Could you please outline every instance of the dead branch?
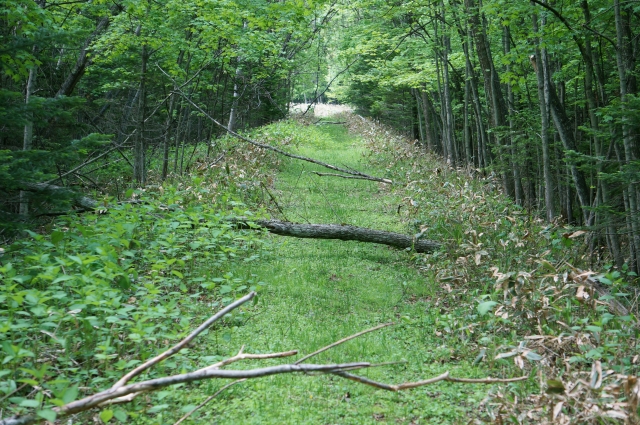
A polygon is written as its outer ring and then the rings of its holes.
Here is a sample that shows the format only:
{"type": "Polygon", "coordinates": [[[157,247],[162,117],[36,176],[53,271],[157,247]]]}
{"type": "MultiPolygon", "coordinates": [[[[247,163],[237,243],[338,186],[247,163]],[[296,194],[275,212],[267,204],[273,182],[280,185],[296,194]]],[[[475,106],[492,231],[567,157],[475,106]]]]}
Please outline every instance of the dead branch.
{"type": "Polygon", "coordinates": [[[154,365],[171,356],[180,351],[201,333],[208,328],[214,323],[238,307],[254,298],[256,293],[252,292],[247,295],[230,304],[207,320],[185,338],[173,347],[132,370],[124,376],[112,386],[112,389],[116,389],[123,386],[133,378],[154,365]]]}
{"type": "Polygon", "coordinates": [[[329,176],[342,178],[347,179],[360,179],[369,180],[362,177],[350,175],[344,175],[333,173],[323,173],[312,171],[312,173],[317,175],[320,176],[329,176]]]}
{"type": "Polygon", "coordinates": [[[98,202],[90,198],[75,192],[68,188],[46,183],[41,183],[21,182],[19,185],[19,189],[28,191],[54,194],[58,196],[64,196],[69,197],[73,205],[83,210],[92,210],[98,207],[98,202]]]}
{"type": "Polygon", "coordinates": [[[364,377],[341,371],[332,372],[332,374],[360,383],[381,389],[395,392],[414,388],[429,385],[441,381],[445,381],[461,383],[476,384],[484,384],[503,383],[518,382],[528,379],[528,376],[524,376],[515,378],[508,378],[504,379],[500,378],[491,378],[471,379],[450,377],[448,371],[436,377],[421,381],[404,383],[396,385],[374,381],[364,377]]]}
{"type": "Polygon", "coordinates": [[[240,228],[249,229],[255,228],[246,223],[253,222],[266,229],[271,233],[286,236],[301,238],[332,239],[383,244],[402,249],[412,249],[420,253],[427,253],[435,251],[441,247],[441,243],[393,232],[383,231],[348,225],[324,224],[303,224],[284,222],[276,220],[249,220],[243,217],[226,219],[240,228]]]}
{"type": "Polygon", "coordinates": [[[203,407],[212,400],[227,389],[235,385],[245,381],[248,379],[241,379],[227,384],[221,388],[212,395],[210,396],[192,410],[183,416],[177,421],[173,425],[178,425],[180,424],[189,417],[195,413],[195,412],[203,407]]]}
{"type": "MultiPolygon", "coordinates": [[[[315,159],[299,155],[289,153],[273,146],[258,142],[233,131],[212,117],[194,102],[180,89],[176,87],[175,93],[181,96],[198,111],[203,114],[206,118],[225,131],[234,137],[238,139],[263,149],[270,150],[284,156],[312,163],[320,166],[347,174],[358,176],[363,179],[373,181],[389,184],[393,183],[391,180],[368,175],[364,173],[343,168],[338,167],[315,159]]],[[[162,73],[175,82],[159,65],[158,67],[162,73]]]]}
{"type": "Polygon", "coordinates": [[[385,323],[362,331],[342,339],[324,347],[314,352],[303,357],[295,362],[294,364],[300,364],[306,360],[343,343],[356,338],[365,334],[393,325],[395,323],[385,323]]]}
{"type": "MultiPolygon", "coordinates": [[[[294,355],[297,351],[263,354],[245,354],[242,347],[237,355],[193,372],[153,379],[127,385],[126,383],[146,370],[179,351],[211,325],[231,311],[255,297],[254,291],[226,307],[206,321],[185,338],[173,347],[129,372],[109,389],[53,409],[57,413],[58,418],[108,404],[129,402],[138,395],[177,384],[192,382],[208,379],[234,379],[235,381],[227,384],[176,423],[179,424],[195,411],[226,389],[245,380],[286,373],[323,374],[331,374],[381,389],[392,391],[398,391],[431,384],[441,381],[475,384],[504,383],[521,381],[527,379],[527,377],[505,379],[493,378],[471,379],[450,377],[448,372],[430,379],[393,385],[374,381],[348,372],[350,371],[387,365],[361,362],[338,364],[299,364],[309,358],[345,342],[367,333],[391,325],[389,322],[360,332],[331,344],[304,357],[295,363],[245,370],[223,370],[219,368],[244,359],[267,359],[284,357],[294,355]]],[[[29,416],[18,416],[0,420],[0,425],[28,425],[44,421],[41,417],[31,415],[29,416]]]]}

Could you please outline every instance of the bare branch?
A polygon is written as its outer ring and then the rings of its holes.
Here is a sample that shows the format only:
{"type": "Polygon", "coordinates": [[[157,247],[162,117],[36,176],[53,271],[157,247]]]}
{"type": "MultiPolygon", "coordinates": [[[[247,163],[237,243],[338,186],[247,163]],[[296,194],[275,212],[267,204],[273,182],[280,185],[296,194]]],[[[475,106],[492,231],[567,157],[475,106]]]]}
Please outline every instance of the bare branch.
{"type": "Polygon", "coordinates": [[[306,360],[343,343],[356,338],[360,336],[377,330],[386,327],[393,325],[394,323],[390,322],[390,323],[381,324],[377,326],[371,328],[357,333],[345,338],[335,342],[316,351],[303,357],[295,362],[294,364],[300,364],[306,360]]]}
{"type": "Polygon", "coordinates": [[[445,381],[461,383],[478,384],[508,383],[522,381],[528,379],[528,376],[513,378],[508,378],[504,379],[500,378],[486,378],[476,379],[458,378],[450,377],[448,371],[436,377],[421,381],[404,383],[396,385],[379,382],[360,376],[341,371],[334,372],[332,374],[367,385],[386,390],[395,392],[428,385],[441,381],[445,381]]]}
{"type": "Polygon", "coordinates": [[[179,419],[179,420],[174,423],[174,425],[178,425],[188,418],[198,410],[203,407],[212,400],[227,389],[235,385],[245,381],[248,379],[241,379],[227,384],[210,396],[204,401],[199,405],[179,419]]]}
{"type": "MultiPolygon", "coordinates": [[[[394,183],[391,180],[368,175],[364,173],[350,170],[342,168],[311,158],[289,153],[273,146],[258,142],[241,135],[230,129],[226,126],[222,124],[210,115],[194,102],[180,88],[176,87],[175,93],[180,95],[197,110],[201,113],[208,119],[216,125],[221,128],[234,137],[238,139],[263,149],[270,150],[284,156],[316,164],[326,168],[352,175],[358,176],[366,180],[375,181],[390,184],[394,183]]],[[[173,79],[158,65],[159,70],[173,81],[173,79]]]]}
{"type": "Polygon", "coordinates": [[[185,346],[205,330],[218,320],[233,310],[252,299],[257,295],[256,292],[252,292],[230,304],[207,320],[189,335],[170,349],[149,360],[128,373],[115,383],[111,389],[114,390],[121,387],[133,378],[154,365],[169,357],[183,349],[185,346]]]}
{"type": "Polygon", "coordinates": [[[277,353],[259,354],[247,354],[240,352],[235,356],[224,360],[220,362],[213,365],[208,366],[199,370],[199,371],[203,371],[213,369],[217,369],[226,366],[235,362],[247,359],[267,359],[287,357],[292,356],[298,354],[298,350],[292,350],[290,351],[277,353]]]}
{"type": "Polygon", "coordinates": [[[312,173],[317,175],[320,176],[327,176],[338,177],[346,179],[361,179],[370,180],[365,178],[357,176],[347,176],[339,174],[331,173],[323,173],[312,171],[312,173]]]}

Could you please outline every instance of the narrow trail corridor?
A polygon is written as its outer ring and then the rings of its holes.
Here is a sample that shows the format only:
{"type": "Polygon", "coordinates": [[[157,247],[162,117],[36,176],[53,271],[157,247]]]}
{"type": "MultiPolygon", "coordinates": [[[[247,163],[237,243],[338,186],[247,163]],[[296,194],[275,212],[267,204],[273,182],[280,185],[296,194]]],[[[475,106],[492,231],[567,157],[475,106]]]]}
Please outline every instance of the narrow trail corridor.
{"type": "MultiPolygon", "coordinates": [[[[374,363],[395,362],[400,364],[366,370],[365,375],[373,379],[394,384],[433,377],[448,370],[459,376],[480,377],[488,373],[471,365],[453,343],[437,337],[432,326],[443,317],[430,303],[436,285],[412,267],[407,253],[384,246],[364,243],[272,237],[275,248],[270,260],[254,265],[251,271],[255,278],[267,283],[265,291],[260,295],[258,313],[233,333],[230,348],[246,344],[246,350],[257,353],[297,349],[303,354],[312,352],[332,342],[381,323],[392,322],[396,325],[356,339],[318,356],[316,362],[370,361],[374,363]]],[[[205,416],[222,423],[267,424],[460,423],[482,399],[487,389],[443,383],[400,393],[391,393],[329,376],[280,376],[241,384],[220,397],[205,416]]],[[[286,161],[279,172],[274,193],[285,216],[279,218],[297,222],[340,223],[408,233],[397,213],[397,207],[401,200],[386,187],[367,181],[320,177],[311,173],[320,169],[307,163],[286,161]]],[[[300,154],[381,175],[385,170],[373,169],[364,155],[365,148],[360,137],[348,133],[344,126],[329,124],[319,126],[325,137],[323,142],[298,149],[300,154]]]]}

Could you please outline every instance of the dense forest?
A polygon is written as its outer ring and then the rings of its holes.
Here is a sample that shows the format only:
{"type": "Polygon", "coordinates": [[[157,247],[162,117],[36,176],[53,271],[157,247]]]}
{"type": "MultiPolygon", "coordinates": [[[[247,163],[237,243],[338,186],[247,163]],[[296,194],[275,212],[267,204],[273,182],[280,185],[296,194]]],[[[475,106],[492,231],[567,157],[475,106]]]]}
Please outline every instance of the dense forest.
{"type": "MultiPolygon", "coordinates": [[[[332,169],[344,177],[393,186],[399,178],[392,165],[370,174],[342,165],[341,159],[321,160],[289,151],[319,137],[284,120],[296,112],[308,128],[323,122],[310,120],[315,104],[349,105],[360,120],[413,140],[403,155],[419,164],[424,155],[435,155],[443,161],[428,172],[445,176],[457,172],[494,185],[512,204],[504,206],[505,216],[526,217],[547,230],[559,228],[555,242],[574,250],[573,237],[584,237],[583,248],[569,260],[610,273],[600,283],[614,281],[636,289],[640,267],[640,81],[640,5],[635,1],[607,0],[429,0],[407,1],[355,0],[229,0],[89,1],[4,0],[0,5],[0,244],[0,305],[0,340],[8,369],[0,371],[0,403],[11,402],[4,424],[31,423],[77,412],[60,408],[78,398],[79,385],[57,384],[38,352],[46,335],[68,351],[73,346],[82,353],[56,369],[62,377],[98,385],[135,365],[132,358],[151,359],[157,331],[169,342],[193,328],[193,323],[177,309],[173,291],[200,297],[184,282],[221,292],[213,305],[219,308],[263,284],[254,276],[239,279],[229,272],[227,263],[258,261],[266,234],[253,231],[259,224],[237,225],[233,222],[254,216],[266,228],[266,203],[289,222],[276,198],[273,177],[264,167],[282,167],[283,155],[332,169]],[[137,300],[144,309],[134,314],[126,300],[137,300]],[[83,256],[71,250],[86,246],[94,251],[83,256]],[[108,367],[125,354],[130,361],[108,367]],[[123,334],[138,335],[128,342],[119,339],[123,334]],[[39,416],[20,416],[37,407],[39,416]],[[57,407],[42,407],[46,397],[57,407]],[[156,323],[142,332],[141,322],[156,323]],[[42,335],[32,336],[27,329],[39,329],[42,335]],[[149,343],[149,348],[129,345],[149,343]]],[[[427,235],[436,241],[416,241],[429,232],[417,215],[420,205],[411,198],[405,209],[418,235],[403,242],[408,248],[448,246],[439,233],[427,235]]],[[[131,412],[106,410],[100,421],[125,420],[131,412]]],[[[309,367],[308,372],[346,374],[351,366],[327,369],[309,367]]],[[[616,314],[634,323],[632,310],[620,305],[616,314]]],[[[405,173],[409,184],[419,184],[429,176],[405,173]]],[[[540,355],[518,348],[518,356],[537,361],[540,355]]],[[[487,253],[478,244],[474,259],[478,266],[487,253]]],[[[481,316],[496,306],[496,300],[481,303],[481,316]]],[[[521,278],[496,271],[499,283],[521,278]]],[[[639,402],[626,392],[629,406],[639,402]]]]}

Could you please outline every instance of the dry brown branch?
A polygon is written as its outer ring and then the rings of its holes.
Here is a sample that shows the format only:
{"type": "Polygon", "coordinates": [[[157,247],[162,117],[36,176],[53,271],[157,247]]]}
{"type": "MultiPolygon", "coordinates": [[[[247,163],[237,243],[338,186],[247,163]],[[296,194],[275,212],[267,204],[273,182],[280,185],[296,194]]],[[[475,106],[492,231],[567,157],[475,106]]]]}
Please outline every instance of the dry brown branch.
{"type": "Polygon", "coordinates": [[[371,180],[369,179],[358,176],[348,175],[344,175],[333,173],[323,173],[312,171],[312,173],[322,177],[323,176],[337,177],[347,179],[358,179],[371,180]]]}
{"type": "MultiPolygon", "coordinates": [[[[592,272],[586,272],[569,265],[572,270],[568,277],[575,283],[588,286],[597,293],[599,297],[608,296],[610,295],[610,290],[596,279],[592,278],[592,272]]],[[[598,301],[606,305],[611,313],[620,316],[626,316],[630,314],[630,310],[617,299],[611,298],[606,301],[598,301]]],[[[635,326],[640,326],[640,322],[634,321],[635,326]]]]}
{"type": "Polygon", "coordinates": [[[504,379],[500,378],[486,378],[476,379],[458,378],[450,377],[448,371],[436,377],[421,381],[404,383],[396,385],[379,382],[360,376],[341,371],[331,373],[347,379],[377,388],[395,392],[428,385],[441,381],[445,381],[461,383],[476,384],[482,384],[505,383],[522,381],[528,379],[528,376],[513,378],[508,378],[504,379]]]}
{"type": "MultiPolygon", "coordinates": [[[[129,402],[142,393],[178,384],[210,379],[233,379],[234,382],[227,384],[176,423],[180,423],[223,391],[231,386],[250,379],[286,373],[323,374],[332,374],[381,389],[392,391],[398,391],[431,384],[441,381],[475,384],[504,383],[521,381],[527,379],[527,377],[505,379],[493,378],[471,379],[450,377],[448,372],[433,378],[416,382],[403,383],[398,385],[392,385],[374,381],[348,372],[361,369],[382,366],[388,363],[374,364],[366,362],[321,365],[317,364],[299,364],[311,357],[364,334],[391,325],[391,323],[383,324],[357,333],[320,349],[304,357],[293,364],[287,364],[247,370],[220,370],[219,368],[241,360],[250,359],[264,359],[279,358],[294,355],[298,351],[262,354],[245,354],[242,347],[237,355],[210,366],[192,372],[149,380],[127,385],[127,382],[151,367],[179,351],[212,324],[234,309],[252,299],[257,294],[253,292],[231,304],[207,320],[178,344],[128,373],[109,389],[53,409],[57,413],[58,418],[108,404],[129,402]]],[[[0,420],[0,425],[26,425],[42,422],[44,418],[34,416],[19,416],[0,420]]]]}
{"type": "Polygon", "coordinates": [[[123,386],[133,378],[154,365],[171,356],[178,352],[188,345],[192,340],[218,320],[236,308],[252,299],[256,296],[256,292],[252,292],[247,295],[230,304],[207,320],[189,335],[177,344],[168,350],[153,358],[129,372],[113,385],[111,389],[116,389],[123,386]]]}
{"type": "Polygon", "coordinates": [[[212,400],[227,389],[235,385],[245,381],[248,379],[241,379],[227,384],[221,388],[212,395],[210,396],[204,401],[182,417],[173,424],[178,425],[195,413],[195,412],[203,407],[212,400]]]}
{"type": "MultiPolygon", "coordinates": [[[[341,168],[315,159],[294,154],[289,153],[270,145],[258,142],[247,137],[241,135],[231,130],[211,116],[190,99],[191,98],[180,89],[176,87],[175,93],[181,96],[197,110],[213,123],[234,137],[238,139],[263,149],[270,150],[284,156],[312,163],[336,171],[356,176],[362,179],[389,184],[393,183],[391,180],[368,175],[364,173],[357,171],[341,168]]],[[[159,65],[158,67],[163,74],[175,82],[159,65]]]]}
{"type": "Polygon", "coordinates": [[[247,359],[269,359],[286,357],[295,355],[299,352],[297,350],[293,350],[285,352],[276,353],[260,354],[247,354],[243,353],[241,348],[239,353],[235,356],[231,357],[213,365],[208,366],[199,370],[200,371],[212,369],[216,369],[233,363],[239,361],[247,359]]]}
{"type": "Polygon", "coordinates": [[[357,333],[326,346],[314,352],[303,357],[295,362],[294,364],[300,364],[306,360],[343,343],[356,338],[362,335],[393,325],[395,323],[389,323],[381,324],[366,330],[357,333]]]}
{"type": "Polygon", "coordinates": [[[226,221],[233,223],[239,228],[250,229],[260,229],[247,223],[254,223],[261,227],[265,228],[271,233],[279,235],[301,238],[328,239],[334,239],[346,241],[355,241],[382,244],[401,249],[410,249],[420,253],[428,253],[439,249],[442,245],[437,242],[398,233],[340,224],[306,224],[285,222],[277,220],[250,220],[245,217],[227,218],[226,221]]]}

